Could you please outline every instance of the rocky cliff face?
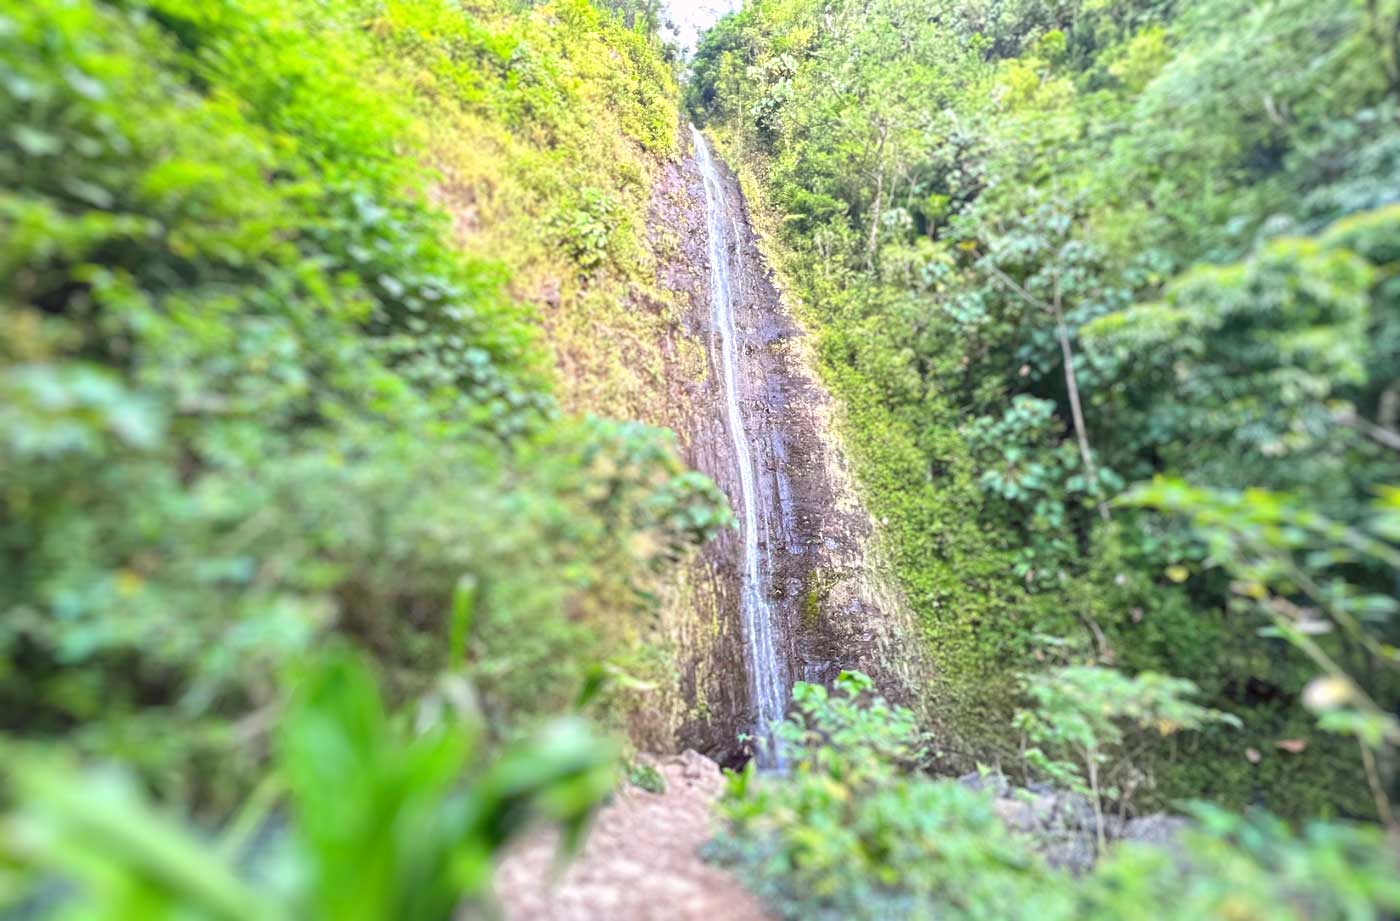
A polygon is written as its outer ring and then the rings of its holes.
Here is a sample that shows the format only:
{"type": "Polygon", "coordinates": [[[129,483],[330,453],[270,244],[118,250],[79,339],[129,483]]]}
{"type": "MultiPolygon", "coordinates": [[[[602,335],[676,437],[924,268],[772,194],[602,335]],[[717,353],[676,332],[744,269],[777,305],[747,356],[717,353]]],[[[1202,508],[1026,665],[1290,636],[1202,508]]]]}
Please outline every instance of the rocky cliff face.
{"type": "MultiPolygon", "coordinates": [[[[872,558],[873,523],[858,498],[832,421],[836,408],[814,374],[802,328],[783,301],[758,246],[736,179],[721,163],[716,162],[727,208],[730,273],[738,351],[738,397],[753,463],[760,522],[758,544],[784,681],[830,682],[843,668],[867,671],[891,699],[913,701],[918,669],[912,617],[872,558]]],[[[687,462],[718,481],[737,507],[740,489],[737,462],[726,430],[718,332],[712,310],[704,186],[690,138],[683,134],[682,156],[662,166],[652,189],[650,233],[659,258],[659,284],[674,294],[680,305],[679,321],[659,345],[667,363],[668,418],[655,420],[676,430],[687,462]]],[[[673,721],[671,747],[693,747],[722,762],[742,759],[735,736],[752,728],[755,717],[739,607],[742,539],[732,530],[705,547],[668,599],[663,619],[679,661],[681,706],[673,721]]]]}

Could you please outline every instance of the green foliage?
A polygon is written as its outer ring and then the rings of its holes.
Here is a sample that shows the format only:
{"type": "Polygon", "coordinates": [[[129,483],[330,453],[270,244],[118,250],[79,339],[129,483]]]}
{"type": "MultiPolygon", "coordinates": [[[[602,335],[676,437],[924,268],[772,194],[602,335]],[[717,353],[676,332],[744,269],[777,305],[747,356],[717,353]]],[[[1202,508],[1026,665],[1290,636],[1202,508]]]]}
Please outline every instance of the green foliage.
{"type": "Polygon", "coordinates": [[[824,686],[801,682],[795,684],[792,693],[793,711],[779,728],[780,747],[791,747],[794,754],[791,767],[794,772],[819,772],[856,780],[871,772],[885,771],[889,766],[915,762],[924,754],[922,736],[911,711],[902,707],[893,707],[875,694],[872,681],[860,672],[841,672],[831,692],[824,686]]]}
{"type": "Polygon", "coordinates": [[[1165,737],[1184,729],[1196,729],[1212,721],[1237,726],[1241,723],[1234,716],[1199,706],[1188,699],[1198,691],[1191,682],[1148,672],[1129,677],[1114,670],[1091,666],[1073,666],[1037,673],[1026,680],[1027,697],[1034,707],[1016,713],[1014,721],[1032,747],[1023,752],[1027,765],[1059,785],[1091,797],[1100,848],[1104,842],[1103,808],[1111,802],[1126,810],[1136,789],[1144,783],[1140,770],[1133,762],[1131,741],[1138,741],[1146,731],[1165,737]]]}
{"type": "Polygon", "coordinates": [[[973,905],[988,918],[1015,904],[1015,897],[1028,891],[1001,889],[999,880],[973,871],[1023,857],[984,799],[955,784],[940,784],[900,773],[899,767],[923,756],[924,743],[912,713],[875,696],[869,677],[850,672],[841,674],[834,690],[799,682],[794,687],[791,713],[778,732],[787,770],[781,778],[758,774],[752,766],[732,777],[720,810],[729,827],[709,848],[712,858],[737,867],[747,882],[791,919],[917,917],[920,903],[946,888],[950,901],[973,905]]]}
{"type": "Polygon", "coordinates": [[[580,190],[577,204],[570,210],[555,217],[554,226],[573,259],[585,270],[597,269],[608,257],[615,223],[617,207],[614,201],[600,190],[593,187],[580,190]]]}
{"type": "MultiPolygon", "coordinates": [[[[1296,835],[1282,821],[1261,812],[1241,817],[1210,806],[1192,809],[1193,825],[1168,849],[1125,844],[1115,846],[1090,872],[1079,876],[1049,866],[1030,836],[1013,833],[1002,822],[989,793],[903,771],[889,757],[904,759],[917,744],[910,715],[879,700],[863,676],[843,676],[838,694],[820,695],[799,684],[786,734],[791,770],[787,775],[734,774],[721,806],[729,825],[710,847],[711,857],[732,868],[784,918],[817,921],[824,919],[1116,919],[1148,916],[1167,919],[1380,919],[1400,908],[1395,855],[1377,829],[1316,822],[1296,835]]],[[[1180,708],[1177,686],[1147,679],[1141,686],[1166,711],[1180,708]]]]}
{"type": "Polygon", "coordinates": [[[658,253],[647,223],[653,182],[676,146],[678,120],[674,65],[647,24],[652,18],[646,3],[569,0],[524,4],[494,0],[464,5],[453,0],[354,0],[364,15],[350,31],[366,28],[378,77],[397,86],[396,103],[413,111],[416,129],[400,140],[421,146],[419,158],[435,170],[431,197],[450,211],[452,239],[468,252],[501,261],[510,270],[509,291],[534,305],[533,315],[557,372],[556,396],[564,410],[666,424],[675,419],[664,388],[654,386],[667,362],[658,343],[673,332],[677,307],[673,295],[657,284],[658,253]]]}
{"type": "Polygon", "coordinates": [[[34,906],[44,918],[336,919],[342,921],[409,917],[447,921],[465,904],[480,904],[487,898],[493,855],[536,818],[557,823],[569,842],[576,842],[586,819],[611,786],[613,750],[576,720],[555,723],[490,759],[483,758],[481,727],[450,712],[413,732],[387,715],[366,662],[337,652],[304,669],[296,679],[281,725],[273,773],[235,821],[211,840],[151,806],[131,776],[112,770],[85,770],[51,753],[7,744],[6,779],[18,803],[0,833],[2,851],[36,888],[34,906]],[[268,820],[269,790],[285,787],[289,814],[286,826],[268,820]],[[73,888],[40,896],[51,873],[73,888]]]}
{"type": "Polygon", "coordinates": [[[1020,512],[1024,544],[1019,548],[1014,573],[1028,584],[1066,582],[1070,575],[1061,562],[1075,553],[1074,534],[1070,526],[1075,508],[1082,508],[1102,491],[1121,487],[1121,480],[1108,468],[1095,469],[1098,490],[1085,474],[1079,453],[1072,442],[1059,439],[1054,417],[1055,403],[1019,394],[999,419],[984,416],[972,421],[965,430],[968,446],[984,467],[978,484],[984,492],[1007,503],[1020,512]]]}
{"type": "Polygon", "coordinates": [[[1269,625],[1259,630],[1262,636],[1282,639],[1302,653],[1319,673],[1299,692],[1303,703],[1319,717],[1319,727],[1357,740],[1379,816],[1393,825],[1388,795],[1377,767],[1377,754],[1386,760],[1400,743],[1400,723],[1381,702],[1395,694],[1400,655],[1391,641],[1399,605],[1391,594],[1375,591],[1355,578],[1358,565],[1372,564],[1394,573],[1400,570],[1400,554],[1393,543],[1400,534],[1400,491],[1385,490],[1367,527],[1353,528],[1330,519],[1279,494],[1257,488],[1239,493],[1192,488],[1178,481],[1160,479],[1129,493],[1123,501],[1188,516],[1210,550],[1207,563],[1225,568],[1232,577],[1233,608],[1269,625]]]}
{"type": "Polygon", "coordinates": [[[628,765],[627,774],[627,779],[630,784],[653,794],[663,794],[666,790],[666,782],[664,776],[654,765],[636,759],[628,765]]]}
{"type": "MultiPolygon", "coordinates": [[[[1155,395],[1138,401],[1131,424],[1159,439],[1170,469],[1188,469],[1201,480],[1222,485],[1250,485],[1295,488],[1344,468],[1352,459],[1345,451],[1370,453],[1339,427],[1334,417],[1339,403],[1355,397],[1367,381],[1368,331],[1383,322],[1384,299],[1371,304],[1379,267],[1347,246],[1334,229],[1315,237],[1268,240],[1243,263],[1198,268],[1171,282],[1162,301],[1103,316],[1086,326],[1085,337],[1119,367],[1133,367],[1159,387],[1155,395]]],[[[1365,216],[1381,235],[1400,234],[1394,208],[1365,216]]],[[[1332,502],[1345,501],[1344,483],[1327,493],[1314,487],[1314,496],[1332,502]]]]}
{"type": "Polygon", "coordinates": [[[1143,847],[1123,847],[1097,867],[1087,882],[1077,917],[1119,918],[1144,913],[1179,919],[1201,918],[1380,918],[1393,914],[1399,894],[1395,886],[1394,852],[1373,828],[1314,822],[1297,835],[1280,819],[1257,810],[1241,817],[1213,807],[1197,806],[1189,812],[1197,825],[1180,839],[1187,860],[1179,861],[1168,851],[1143,847]]]}
{"type": "Polygon", "coordinates": [[[427,203],[443,194],[423,164],[433,146],[423,95],[429,70],[440,92],[461,93],[435,110],[451,122],[467,104],[496,131],[545,132],[587,114],[582,101],[550,103],[560,89],[617,96],[620,112],[644,105],[621,97],[659,64],[653,45],[584,2],[567,6],[589,42],[619,41],[636,65],[585,78],[553,73],[554,47],[491,21],[526,15],[445,3],[48,0],[0,8],[0,452],[0,729],[128,760],[160,794],[221,814],[251,782],[263,753],[259,716],[275,703],[277,673],[339,630],[373,652],[397,696],[423,692],[439,668],[465,661],[477,681],[491,739],[510,738],[532,719],[569,707],[589,669],[635,656],[654,573],[731,520],[719,490],[678,463],[671,434],[645,426],[561,417],[552,392],[547,356],[530,313],[513,299],[508,267],[458,249],[448,220],[427,203]],[[474,585],[468,618],[459,600],[462,584],[474,585]]]}
{"type": "MultiPolygon", "coordinates": [[[[1244,750],[1266,750],[1308,721],[1297,696],[1309,673],[1304,657],[1264,639],[1233,613],[1229,579],[1194,573],[1206,551],[1186,526],[1121,506],[1104,522],[1101,502],[1158,473],[1224,489],[1276,488],[1338,522],[1359,522],[1375,489],[1400,481],[1399,441],[1395,193],[1400,120],[1392,62],[1397,3],[1307,2],[1094,3],[757,0],[721,22],[700,42],[686,104],[720,136],[768,210],[781,263],[816,332],[824,376],[844,402],[853,462],[940,673],[930,702],[958,738],[946,746],[991,761],[1011,753],[1016,673],[1091,656],[1098,664],[1181,675],[1201,688],[1205,704],[1239,715],[1244,730],[1230,737],[1208,728],[1194,744],[1157,744],[1145,756],[1168,798],[1202,791],[1201,778],[1240,777],[1244,750]],[[1187,761],[1209,751],[1214,769],[1197,772],[1187,761]],[[1083,426],[1074,421],[1071,380],[1082,404],[1083,426]]],[[[1295,769],[1266,754],[1256,773],[1228,783],[1233,803],[1260,796],[1289,813],[1366,808],[1341,792],[1362,786],[1323,737],[1312,736],[1295,769]]],[[[1352,575],[1368,594],[1393,593],[1390,572],[1370,561],[1352,575]]]]}

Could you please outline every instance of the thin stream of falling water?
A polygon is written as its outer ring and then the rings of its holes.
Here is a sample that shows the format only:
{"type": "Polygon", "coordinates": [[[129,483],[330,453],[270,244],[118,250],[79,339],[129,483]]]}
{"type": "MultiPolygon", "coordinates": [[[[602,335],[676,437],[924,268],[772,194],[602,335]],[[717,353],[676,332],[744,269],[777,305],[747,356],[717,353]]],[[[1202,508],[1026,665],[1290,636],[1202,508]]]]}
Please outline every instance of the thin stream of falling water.
{"type": "MultiPolygon", "coordinates": [[[[728,431],[731,439],[739,473],[739,500],[743,542],[741,590],[741,614],[748,650],[752,692],[758,716],[756,757],[761,767],[781,767],[781,760],[771,726],[785,715],[785,689],[774,640],[774,615],[763,576],[760,557],[756,476],[739,398],[738,367],[738,342],[734,311],[730,255],[730,239],[726,231],[726,206],[724,186],[702,133],[691,125],[698,165],[704,180],[714,322],[721,342],[721,361],[728,431]]],[[[733,242],[738,243],[737,228],[731,221],[730,227],[736,231],[733,242]]]]}

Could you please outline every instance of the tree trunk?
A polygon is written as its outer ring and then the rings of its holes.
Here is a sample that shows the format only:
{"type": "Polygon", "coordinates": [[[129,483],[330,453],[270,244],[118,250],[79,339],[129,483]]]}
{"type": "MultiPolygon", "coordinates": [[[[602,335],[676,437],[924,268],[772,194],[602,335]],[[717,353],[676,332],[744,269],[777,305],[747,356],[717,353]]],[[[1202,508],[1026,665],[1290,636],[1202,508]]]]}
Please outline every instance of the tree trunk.
{"type": "Polygon", "coordinates": [[[1107,523],[1111,518],[1106,504],[1102,500],[1097,473],[1087,435],[1074,365],[1072,349],[1062,311],[1059,274],[1055,274],[1053,302],[1048,305],[1036,297],[994,265],[988,265],[990,271],[1029,304],[1052,313],[1061,350],[1068,395],[1071,406],[1072,419],[1079,450],[1091,493],[1097,500],[1099,516],[1107,523]]]}
{"type": "Polygon", "coordinates": [[[1400,95],[1400,14],[1391,22],[1387,22],[1381,11],[1378,0],[1367,0],[1366,6],[1369,29],[1378,49],[1378,60],[1391,92],[1400,95]]]}
{"type": "Polygon", "coordinates": [[[1091,747],[1086,749],[1084,755],[1089,776],[1092,800],[1092,806],[1095,823],[1096,851],[1098,856],[1102,857],[1106,851],[1106,836],[1100,796],[1098,769],[1096,758],[1096,749],[1091,747]]]}
{"type": "Polygon", "coordinates": [[[883,152],[888,132],[888,127],[882,123],[879,129],[879,141],[876,152],[876,188],[872,209],[866,257],[866,269],[873,269],[876,249],[878,241],[878,226],[883,205],[884,177],[883,152]]]}
{"type": "Polygon", "coordinates": [[[1066,383],[1077,441],[1090,491],[1096,499],[1099,515],[1105,523],[1111,519],[1108,509],[1101,497],[1100,485],[1086,430],[1074,365],[1074,357],[1062,311],[1059,278],[1056,274],[1053,300],[1052,304],[1057,336],[1061,349],[1066,383]]]}

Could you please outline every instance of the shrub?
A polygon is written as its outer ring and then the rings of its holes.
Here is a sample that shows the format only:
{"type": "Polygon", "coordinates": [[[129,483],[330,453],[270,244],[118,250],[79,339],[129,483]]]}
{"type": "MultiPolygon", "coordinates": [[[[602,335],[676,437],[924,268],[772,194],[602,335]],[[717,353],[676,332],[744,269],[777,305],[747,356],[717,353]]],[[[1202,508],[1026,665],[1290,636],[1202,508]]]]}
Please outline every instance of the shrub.
{"type": "Polygon", "coordinates": [[[612,784],[614,749],[576,721],[560,721],[490,759],[483,756],[481,727],[450,712],[414,733],[386,714],[367,663],[342,652],[327,655],[298,674],[280,727],[274,771],[234,820],[212,839],[153,808],[131,777],[114,770],[85,770],[57,755],[6,744],[5,775],[19,801],[0,829],[0,852],[24,875],[9,882],[36,895],[27,905],[45,917],[98,917],[120,921],[172,917],[245,921],[252,918],[381,921],[390,917],[448,921],[466,904],[479,906],[487,899],[494,854],[538,818],[561,825],[566,846],[576,845],[588,815],[612,784]],[[282,790],[287,796],[286,820],[269,818],[268,807],[282,790]],[[54,896],[47,873],[66,883],[54,896]]]}
{"type": "Polygon", "coordinates": [[[272,705],[278,671],[339,630],[376,654],[398,695],[421,691],[445,662],[443,638],[455,588],[466,579],[477,586],[469,657],[493,733],[509,737],[518,722],[568,706],[588,669],[639,642],[629,622],[654,571],[729,520],[720,492],[679,465],[669,434],[651,428],[560,418],[535,325],[510,295],[505,267],[454,249],[445,220],[427,204],[413,138],[421,126],[410,91],[382,68],[375,30],[361,29],[359,2],[40,0],[0,12],[0,339],[0,569],[0,728],[129,759],[158,790],[222,812],[250,781],[266,744],[233,728],[272,705]],[[606,617],[577,600],[591,591],[610,598],[606,617]]]}
{"type": "MultiPolygon", "coordinates": [[[[1083,877],[1049,867],[1032,835],[1013,833],[1001,821],[990,791],[977,792],[956,781],[934,779],[903,766],[919,746],[910,715],[880,700],[863,675],[843,674],[835,694],[798,683],[794,696],[794,711],[783,731],[790,770],[760,775],[751,767],[731,777],[720,810],[728,824],[707,850],[712,859],[732,868],[784,919],[1020,919],[1045,921],[1150,917],[1186,921],[1205,918],[1382,919],[1400,909],[1400,857],[1377,828],[1313,822],[1300,835],[1262,811],[1241,817],[1214,807],[1192,807],[1193,824],[1168,848],[1117,844],[1083,877]]],[[[1121,700],[1123,709],[1155,709],[1151,693],[1140,701],[1121,700]]]]}

